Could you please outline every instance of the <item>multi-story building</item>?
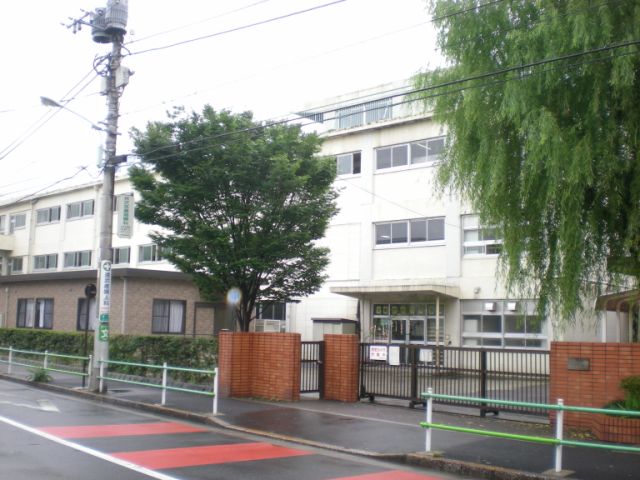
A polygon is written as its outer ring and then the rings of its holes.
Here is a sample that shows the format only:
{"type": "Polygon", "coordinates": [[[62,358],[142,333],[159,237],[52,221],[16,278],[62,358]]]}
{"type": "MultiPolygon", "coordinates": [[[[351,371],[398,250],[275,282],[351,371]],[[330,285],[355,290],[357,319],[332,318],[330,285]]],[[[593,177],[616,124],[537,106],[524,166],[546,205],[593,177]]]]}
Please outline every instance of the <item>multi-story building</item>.
{"type": "MultiPolygon", "coordinates": [[[[631,329],[628,316],[598,311],[575,330],[554,330],[551,320],[535,315],[535,298],[509,298],[495,271],[501,243],[491,226],[481,225],[477,215],[449,193],[440,193],[434,182],[446,131],[428,115],[415,108],[402,95],[402,86],[395,85],[332,100],[329,107],[310,108],[303,114],[324,137],[323,154],[336,157],[339,214],[334,218],[322,242],[332,250],[327,281],[319,292],[296,303],[259,306],[253,330],[301,332],[303,339],[321,339],[324,332],[358,333],[363,341],[474,346],[547,349],[552,338],[570,338],[574,340],[621,341],[631,329]]],[[[88,318],[95,319],[95,305],[84,294],[85,285],[95,282],[97,261],[94,254],[99,242],[97,212],[101,186],[97,182],[0,206],[0,326],[84,330],[88,318]]],[[[113,287],[111,314],[112,333],[210,335],[235,326],[223,303],[204,302],[191,280],[162,258],[162,252],[147,236],[152,228],[134,221],[133,210],[137,195],[126,178],[117,179],[115,189],[113,287]]]]}

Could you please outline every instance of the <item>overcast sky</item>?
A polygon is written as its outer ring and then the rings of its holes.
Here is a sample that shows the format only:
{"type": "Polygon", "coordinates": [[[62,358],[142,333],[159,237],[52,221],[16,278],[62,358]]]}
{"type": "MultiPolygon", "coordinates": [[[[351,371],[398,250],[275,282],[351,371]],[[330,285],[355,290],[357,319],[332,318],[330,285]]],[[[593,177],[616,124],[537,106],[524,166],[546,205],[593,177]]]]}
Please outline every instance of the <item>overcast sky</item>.
{"type": "MultiPolygon", "coordinates": [[[[166,111],[176,104],[199,110],[206,104],[235,111],[253,110],[256,119],[265,120],[301,110],[308,103],[406,78],[422,69],[436,66],[434,38],[424,0],[346,0],[322,7],[333,0],[129,0],[129,18],[125,43],[130,54],[122,63],[135,72],[120,101],[118,155],[132,151],[128,131],[132,126],[143,128],[148,120],[164,120],[166,111]],[[294,15],[230,33],[216,34],[289,14],[294,15]],[[211,37],[179,45],[170,45],[205,36],[211,37]],[[321,7],[304,13],[294,13],[315,7],[321,7]]],[[[105,143],[103,134],[91,129],[90,123],[65,110],[53,110],[40,104],[40,95],[59,101],[73,98],[68,107],[96,124],[106,118],[105,97],[98,95],[100,82],[92,68],[94,57],[108,53],[112,46],[93,43],[89,26],[76,33],[62,25],[90,10],[106,5],[106,0],[22,0],[3,4],[3,27],[0,32],[3,49],[3,74],[0,95],[0,204],[45,188],[54,189],[100,178],[96,165],[98,145],[105,143]]]]}

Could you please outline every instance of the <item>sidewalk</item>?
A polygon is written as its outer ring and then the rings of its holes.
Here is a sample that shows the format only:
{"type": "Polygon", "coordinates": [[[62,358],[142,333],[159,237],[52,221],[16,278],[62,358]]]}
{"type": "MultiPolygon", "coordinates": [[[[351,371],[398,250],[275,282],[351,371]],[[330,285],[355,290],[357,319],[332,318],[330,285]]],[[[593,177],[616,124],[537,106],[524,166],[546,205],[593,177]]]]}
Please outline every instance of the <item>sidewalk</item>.
{"type": "MultiPolygon", "coordinates": [[[[212,416],[212,398],[180,392],[168,392],[166,406],[160,407],[160,390],[112,382],[106,395],[91,394],[78,388],[78,379],[64,379],[56,376],[51,388],[102,401],[123,404],[233,429],[335,450],[420,464],[452,473],[467,475],[474,478],[516,479],[559,478],[545,473],[554,466],[554,447],[545,445],[437,430],[433,431],[432,448],[440,453],[436,456],[425,454],[425,430],[418,425],[425,415],[423,408],[409,409],[404,402],[393,405],[367,402],[344,403],[305,398],[298,402],[272,402],[255,400],[224,398],[218,400],[218,416],[212,416]]],[[[572,472],[568,477],[586,480],[635,479],[640,475],[640,455],[614,452],[602,449],[563,447],[563,468],[572,472]]],[[[478,410],[467,410],[465,415],[449,411],[434,411],[434,422],[446,424],[539,436],[553,436],[552,428],[542,419],[531,418],[526,423],[517,417],[497,416],[479,417],[478,410]]],[[[1,373],[0,378],[10,378],[1,373]]]]}

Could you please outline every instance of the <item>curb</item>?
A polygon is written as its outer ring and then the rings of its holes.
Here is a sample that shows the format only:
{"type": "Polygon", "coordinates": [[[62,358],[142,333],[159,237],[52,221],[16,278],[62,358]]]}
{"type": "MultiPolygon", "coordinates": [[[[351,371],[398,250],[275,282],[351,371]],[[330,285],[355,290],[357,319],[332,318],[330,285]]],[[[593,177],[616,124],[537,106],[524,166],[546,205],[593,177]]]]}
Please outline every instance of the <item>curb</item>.
{"type": "Polygon", "coordinates": [[[559,476],[533,473],[493,466],[444,458],[436,454],[423,452],[407,453],[381,453],[349,448],[281,434],[233,425],[212,415],[206,415],[154,404],[106,396],[102,394],[44,383],[36,383],[29,380],[0,373],[0,379],[22,384],[44,390],[106,404],[114,405],[176,418],[217,427],[224,429],[297,444],[320,449],[370,458],[380,460],[425,467],[447,473],[491,480],[558,480],[559,476]]]}

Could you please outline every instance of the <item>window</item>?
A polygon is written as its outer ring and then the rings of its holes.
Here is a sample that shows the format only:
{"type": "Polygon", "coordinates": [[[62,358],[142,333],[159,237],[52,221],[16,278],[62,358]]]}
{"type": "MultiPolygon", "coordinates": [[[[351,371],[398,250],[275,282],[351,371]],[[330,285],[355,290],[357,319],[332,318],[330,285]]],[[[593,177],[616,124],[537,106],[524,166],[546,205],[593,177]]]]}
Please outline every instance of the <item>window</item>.
{"type": "Polygon", "coordinates": [[[19,328],[34,328],[51,329],[53,325],[53,299],[47,298],[38,298],[36,299],[18,299],[17,312],[17,317],[16,326],[19,328]]]}
{"type": "Polygon", "coordinates": [[[365,120],[366,124],[389,119],[393,116],[392,115],[392,99],[391,97],[373,101],[365,103],[365,120]]]}
{"type": "Polygon", "coordinates": [[[463,235],[463,251],[464,255],[496,255],[500,253],[502,245],[502,241],[498,236],[495,228],[486,227],[482,227],[479,222],[479,215],[466,215],[462,217],[463,235]]]}
{"type": "Polygon", "coordinates": [[[76,202],[67,205],[67,212],[66,216],[68,220],[69,219],[84,217],[94,215],[94,200],[84,200],[86,201],[76,202]]]}
{"type": "Polygon", "coordinates": [[[264,302],[258,304],[256,308],[255,332],[286,332],[286,302],[264,302]]]}
{"type": "Polygon", "coordinates": [[[0,215],[0,235],[1,235],[5,234],[6,230],[6,215],[0,215]]]}
{"type": "Polygon", "coordinates": [[[60,220],[61,207],[56,205],[55,207],[40,209],[36,211],[36,224],[44,224],[49,223],[56,222],[60,220]]]}
{"type": "Polygon", "coordinates": [[[463,326],[462,342],[463,346],[468,346],[496,348],[547,348],[547,341],[543,322],[540,317],[532,313],[534,306],[533,302],[508,302],[496,301],[484,302],[475,300],[462,302],[462,308],[463,314],[462,318],[463,326]]]}
{"type": "MultiPolygon", "coordinates": [[[[373,342],[391,343],[407,343],[416,342],[424,344],[429,343],[435,344],[437,327],[436,323],[436,303],[419,303],[417,304],[373,304],[372,338],[373,342]]],[[[444,305],[440,305],[439,315],[440,319],[438,332],[440,343],[444,342],[445,336],[445,326],[444,305]]]]}
{"type": "Polygon", "coordinates": [[[375,224],[375,242],[377,246],[388,245],[399,245],[422,244],[426,242],[444,241],[444,217],[437,218],[419,219],[382,223],[375,224]]]}
{"type": "Polygon", "coordinates": [[[355,152],[353,153],[344,154],[336,156],[337,164],[337,175],[361,174],[361,152],[355,152]]]}
{"type": "Polygon", "coordinates": [[[13,257],[9,259],[9,274],[16,274],[23,273],[23,257],[13,257]]]}
{"type": "Polygon", "coordinates": [[[179,300],[167,300],[153,299],[152,324],[152,333],[184,333],[184,323],[186,302],[179,300]]]}
{"type": "Polygon", "coordinates": [[[64,255],[64,268],[68,268],[91,267],[91,251],[77,251],[75,252],[66,252],[64,255]]]}
{"type": "Polygon", "coordinates": [[[139,251],[138,258],[139,262],[158,262],[163,260],[162,249],[158,245],[154,244],[150,244],[148,245],[143,245],[139,247],[139,251]]]}
{"type": "Polygon", "coordinates": [[[34,264],[33,266],[34,270],[41,270],[56,269],[58,262],[57,263],[58,258],[58,254],[50,254],[46,255],[40,255],[34,256],[34,264]]]}
{"type": "Polygon", "coordinates": [[[383,98],[362,104],[345,107],[337,110],[336,114],[338,121],[338,129],[354,128],[366,124],[392,118],[392,98],[383,98]]]}
{"type": "Polygon", "coordinates": [[[26,224],[26,216],[25,212],[20,214],[10,215],[10,233],[12,233],[16,230],[20,229],[24,229],[26,224]]]}
{"type": "Polygon", "coordinates": [[[88,305],[89,308],[87,312],[87,297],[82,297],[78,299],[77,322],[77,330],[84,331],[87,326],[87,315],[89,319],[88,327],[87,331],[95,331],[95,327],[97,323],[96,308],[96,298],[90,298],[88,305]]]}
{"type": "Polygon", "coordinates": [[[113,264],[128,264],[130,261],[130,247],[117,247],[119,248],[114,248],[113,253],[113,264]]]}
{"type": "Polygon", "coordinates": [[[436,138],[418,141],[410,143],[391,146],[376,149],[376,169],[379,170],[411,165],[428,164],[432,164],[440,160],[440,155],[444,146],[444,136],[436,138]]]}

